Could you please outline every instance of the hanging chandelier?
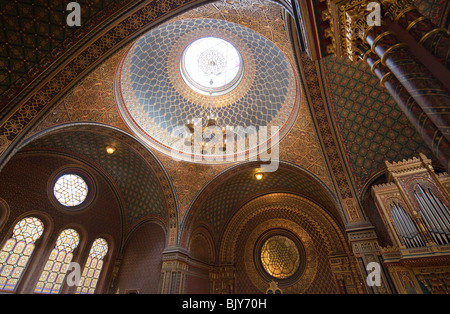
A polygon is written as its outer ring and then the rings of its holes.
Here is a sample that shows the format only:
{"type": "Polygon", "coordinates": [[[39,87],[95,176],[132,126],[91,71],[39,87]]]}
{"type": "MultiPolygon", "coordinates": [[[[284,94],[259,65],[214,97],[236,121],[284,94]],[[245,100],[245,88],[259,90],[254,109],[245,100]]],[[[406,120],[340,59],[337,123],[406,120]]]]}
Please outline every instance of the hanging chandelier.
{"type": "MultiPolygon", "coordinates": [[[[210,146],[211,141],[221,140],[222,142],[219,146],[219,150],[222,152],[226,151],[226,144],[227,130],[232,129],[228,126],[221,126],[221,134],[212,133],[209,137],[205,135],[210,127],[219,127],[213,99],[214,83],[214,78],[227,69],[227,60],[221,53],[213,49],[208,49],[201,54],[198,59],[198,66],[201,71],[210,78],[209,81],[210,85],[209,96],[209,101],[206,116],[202,117],[202,125],[201,132],[202,130],[201,143],[201,151],[202,155],[208,154],[208,149],[210,149],[212,154],[215,154],[215,145],[211,147],[210,146]],[[207,120],[206,121],[203,126],[203,120],[207,120]]],[[[190,133],[190,139],[185,143],[189,145],[193,148],[195,144],[196,134],[195,136],[196,125],[194,120],[189,120],[186,125],[190,133]]]]}

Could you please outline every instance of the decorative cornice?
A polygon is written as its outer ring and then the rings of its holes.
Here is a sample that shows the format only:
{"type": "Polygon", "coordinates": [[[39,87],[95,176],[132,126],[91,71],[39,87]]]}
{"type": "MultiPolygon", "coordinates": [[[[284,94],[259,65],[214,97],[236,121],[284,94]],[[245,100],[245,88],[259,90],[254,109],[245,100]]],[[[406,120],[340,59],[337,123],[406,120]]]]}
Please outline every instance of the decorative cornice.
{"type": "Polygon", "coordinates": [[[430,171],[434,172],[432,165],[432,161],[425,156],[424,154],[420,153],[419,158],[415,157],[408,159],[403,159],[402,161],[394,162],[385,162],[388,175],[388,182],[390,182],[396,177],[407,175],[420,173],[430,171]]]}

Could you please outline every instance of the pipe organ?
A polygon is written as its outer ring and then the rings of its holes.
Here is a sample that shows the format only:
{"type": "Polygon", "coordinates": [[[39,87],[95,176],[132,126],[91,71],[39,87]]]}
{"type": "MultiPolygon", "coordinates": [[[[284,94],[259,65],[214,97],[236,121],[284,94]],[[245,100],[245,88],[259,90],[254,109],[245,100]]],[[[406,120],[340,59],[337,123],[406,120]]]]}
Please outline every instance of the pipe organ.
{"type": "Polygon", "coordinates": [[[426,245],[422,239],[416,226],[411,218],[404,210],[400,204],[393,203],[391,206],[391,213],[392,217],[396,230],[406,247],[410,248],[417,247],[421,247],[426,245]]]}
{"type": "Polygon", "coordinates": [[[425,190],[419,183],[414,193],[414,195],[419,205],[420,211],[428,230],[436,243],[442,245],[450,243],[450,214],[449,210],[441,200],[435,196],[429,188],[425,190]]]}
{"type": "Polygon", "coordinates": [[[388,232],[391,244],[381,248],[383,265],[388,271],[398,293],[450,293],[450,213],[449,206],[450,176],[446,173],[436,173],[429,159],[421,153],[419,157],[392,163],[386,162],[386,171],[387,183],[373,186],[371,191],[380,217],[388,232]]]}

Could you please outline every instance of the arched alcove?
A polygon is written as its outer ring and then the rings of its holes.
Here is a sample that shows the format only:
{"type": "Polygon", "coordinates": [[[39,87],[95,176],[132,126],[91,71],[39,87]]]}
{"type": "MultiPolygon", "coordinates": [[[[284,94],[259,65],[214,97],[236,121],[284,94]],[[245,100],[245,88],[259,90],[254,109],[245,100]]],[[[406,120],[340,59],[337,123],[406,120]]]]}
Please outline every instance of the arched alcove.
{"type": "Polygon", "coordinates": [[[120,270],[116,281],[113,288],[115,293],[126,294],[138,293],[141,294],[154,294],[158,293],[162,262],[162,254],[166,244],[166,232],[162,226],[156,222],[148,221],[140,224],[130,233],[124,247],[123,254],[120,258],[120,270]]]}

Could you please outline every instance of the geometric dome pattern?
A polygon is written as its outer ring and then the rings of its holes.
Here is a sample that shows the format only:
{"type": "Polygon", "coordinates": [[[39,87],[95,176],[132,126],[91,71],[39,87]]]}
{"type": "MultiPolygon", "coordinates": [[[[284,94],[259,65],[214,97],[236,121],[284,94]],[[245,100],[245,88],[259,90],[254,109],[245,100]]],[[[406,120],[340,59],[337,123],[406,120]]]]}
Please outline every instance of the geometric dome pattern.
{"type": "MultiPolygon", "coordinates": [[[[176,129],[184,126],[188,121],[199,119],[203,126],[206,121],[206,116],[212,109],[218,126],[228,126],[248,128],[254,126],[257,131],[261,127],[267,127],[269,132],[272,126],[278,127],[282,137],[292,125],[299,103],[297,80],[292,66],[281,50],[270,41],[258,33],[243,26],[223,20],[209,19],[187,19],[165,24],[150,31],[137,40],[124,57],[116,74],[115,93],[121,114],[130,129],[147,144],[163,153],[173,156],[173,149],[180,139],[172,133],[176,129]],[[181,60],[184,52],[191,43],[203,37],[216,37],[232,44],[242,57],[243,74],[241,79],[231,91],[219,94],[205,95],[192,89],[183,78],[181,60]]],[[[180,159],[193,162],[191,147],[176,146],[180,159]]],[[[256,139],[257,134],[249,132],[249,136],[256,139]]],[[[246,146],[244,151],[248,151],[255,147],[246,146]]],[[[233,152],[239,154],[245,153],[242,149],[233,152]]],[[[266,144],[255,141],[260,146],[266,144]]],[[[265,138],[273,136],[270,132],[265,138]]]]}

